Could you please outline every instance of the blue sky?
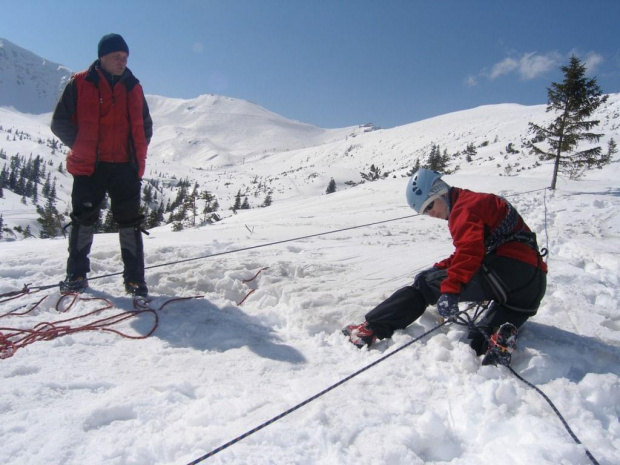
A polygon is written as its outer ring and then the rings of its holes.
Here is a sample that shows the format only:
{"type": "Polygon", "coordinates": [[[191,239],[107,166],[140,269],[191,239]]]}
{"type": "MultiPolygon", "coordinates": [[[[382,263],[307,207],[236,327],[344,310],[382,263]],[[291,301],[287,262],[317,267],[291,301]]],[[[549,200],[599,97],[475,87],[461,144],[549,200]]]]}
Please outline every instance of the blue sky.
{"type": "Polygon", "coordinates": [[[382,0],[110,0],[93,2],[81,0],[0,0],[0,37],[78,72],[95,60],[97,44],[102,35],[113,31],[123,35],[130,47],[129,66],[143,83],[146,93],[189,99],[208,92],[248,100],[286,117],[328,128],[342,127],[371,122],[386,129],[450,112],[495,103],[546,104],[549,84],[563,80],[559,67],[568,63],[571,53],[580,57],[606,93],[620,92],[620,1],[614,0],[436,0],[430,1],[382,0]]]}

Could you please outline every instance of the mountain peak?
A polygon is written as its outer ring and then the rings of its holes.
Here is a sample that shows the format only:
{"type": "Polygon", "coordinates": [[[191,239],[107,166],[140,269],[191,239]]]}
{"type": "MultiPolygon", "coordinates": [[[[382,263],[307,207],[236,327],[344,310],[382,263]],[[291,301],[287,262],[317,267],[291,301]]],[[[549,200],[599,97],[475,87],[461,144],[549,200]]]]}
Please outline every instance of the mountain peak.
{"type": "Polygon", "coordinates": [[[0,38],[0,106],[12,107],[21,112],[26,113],[38,114],[52,111],[59,96],[72,74],[71,70],[62,65],[47,60],[25,49],[20,47],[5,39],[0,38]]]}

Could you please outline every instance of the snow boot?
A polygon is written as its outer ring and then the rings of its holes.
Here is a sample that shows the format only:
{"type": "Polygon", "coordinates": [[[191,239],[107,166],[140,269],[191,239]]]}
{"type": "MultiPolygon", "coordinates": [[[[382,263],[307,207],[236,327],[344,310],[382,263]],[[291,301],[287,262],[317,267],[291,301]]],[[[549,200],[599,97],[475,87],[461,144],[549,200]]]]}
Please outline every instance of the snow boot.
{"type": "Polygon", "coordinates": [[[85,289],[88,288],[88,281],[86,276],[81,276],[67,275],[66,280],[59,282],[60,294],[64,295],[84,292],[85,289]]]}
{"type": "Polygon", "coordinates": [[[126,281],[125,284],[125,289],[126,293],[134,296],[143,297],[148,297],[148,287],[144,281],[137,282],[131,281],[126,281]]]}
{"type": "Polygon", "coordinates": [[[367,326],[367,322],[364,322],[358,325],[350,325],[345,327],[342,331],[344,335],[348,336],[350,342],[356,346],[361,349],[365,346],[370,346],[375,342],[377,338],[374,334],[372,329],[367,326]]]}
{"type": "Polygon", "coordinates": [[[511,323],[503,323],[500,327],[491,337],[489,341],[489,347],[482,361],[482,365],[495,365],[499,364],[507,366],[510,364],[512,354],[516,349],[517,333],[518,335],[517,328],[511,323]]]}

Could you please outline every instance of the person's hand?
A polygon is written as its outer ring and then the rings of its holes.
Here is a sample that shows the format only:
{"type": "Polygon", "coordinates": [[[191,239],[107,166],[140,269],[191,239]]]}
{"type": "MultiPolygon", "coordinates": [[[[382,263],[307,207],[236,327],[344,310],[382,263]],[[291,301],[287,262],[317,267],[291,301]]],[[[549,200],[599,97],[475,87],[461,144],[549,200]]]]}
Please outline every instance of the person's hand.
{"type": "Polygon", "coordinates": [[[138,163],[138,178],[141,179],[143,178],[145,171],[145,167],[146,161],[144,160],[139,160],[138,163]]]}
{"type": "Polygon", "coordinates": [[[444,319],[449,320],[454,320],[460,311],[458,305],[459,294],[451,293],[442,293],[437,302],[437,308],[439,313],[444,319]]]}

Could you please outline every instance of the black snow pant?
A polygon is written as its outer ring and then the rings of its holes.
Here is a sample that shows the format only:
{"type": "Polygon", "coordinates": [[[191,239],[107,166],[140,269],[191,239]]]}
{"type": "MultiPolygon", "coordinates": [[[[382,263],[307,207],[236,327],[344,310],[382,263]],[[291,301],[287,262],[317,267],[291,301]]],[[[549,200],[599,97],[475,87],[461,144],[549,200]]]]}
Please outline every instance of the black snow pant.
{"type": "MultiPolygon", "coordinates": [[[[494,301],[476,325],[488,334],[495,332],[503,323],[510,322],[518,328],[530,317],[536,313],[546,290],[546,273],[539,268],[514,259],[491,254],[486,256],[481,268],[468,284],[463,287],[459,300],[466,302],[494,301]]],[[[434,270],[428,273],[418,275],[413,284],[400,289],[365,315],[368,325],[379,339],[390,338],[395,330],[404,329],[420,317],[429,305],[435,305],[441,293],[440,288],[442,282],[447,276],[447,270],[434,270]]],[[[487,351],[487,339],[478,331],[469,334],[471,346],[479,356],[487,351]]]]}
{"type": "Polygon", "coordinates": [[[92,176],[74,176],[72,195],[71,229],[69,236],[69,257],[67,263],[67,275],[74,277],[85,277],[90,270],[90,261],[88,256],[93,242],[94,226],[98,219],[106,194],[109,195],[113,217],[118,226],[122,260],[124,265],[123,277],[125,281],[144,282],[144,254],[141,227],[142,218],[139,211],[140,203],[141,183],[135,167],[128,163],[110,163],[100,162],[92,176]]]}

